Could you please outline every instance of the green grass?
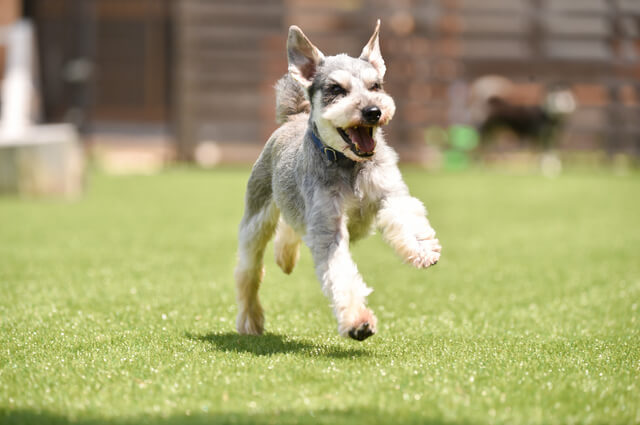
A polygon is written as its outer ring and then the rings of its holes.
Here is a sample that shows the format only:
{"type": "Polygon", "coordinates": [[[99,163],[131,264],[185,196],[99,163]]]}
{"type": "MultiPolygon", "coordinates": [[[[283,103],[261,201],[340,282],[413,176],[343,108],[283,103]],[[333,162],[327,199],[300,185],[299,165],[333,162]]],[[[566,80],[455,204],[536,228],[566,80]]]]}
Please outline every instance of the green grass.
{"type": "Polygon", "coordinates": [[[267,336],[242,338],[234,333],[235,304],[232,276],[237,225],[240,219],[248,169],[223,169],[210,172],[176,168],[153,177],[115,177],[93,174],[85,199],[71,203],[0,198],[0,424],[26,423],[133,424],[144,423],[333,424],[337,423],[388,424],[400,423],[455,424],[527,423],[534,424],[640,424],[640,175],[614,176],[606,173],[566,175],[556,179],[477,172],[435,175],[408,168],[404,173],[414,195],[425,201],[445,250],[437,267],[420,272],[403,264],[377,235],[354,246],[354,256],[366,281],[376,290],[368,299],[379,320],[379,334],[362,343],[338,338],[335,321],[315,279],[308,249],[290,277],[278,271],[269,249],[266,278],[261,292],[267,313],[267,336]]]}

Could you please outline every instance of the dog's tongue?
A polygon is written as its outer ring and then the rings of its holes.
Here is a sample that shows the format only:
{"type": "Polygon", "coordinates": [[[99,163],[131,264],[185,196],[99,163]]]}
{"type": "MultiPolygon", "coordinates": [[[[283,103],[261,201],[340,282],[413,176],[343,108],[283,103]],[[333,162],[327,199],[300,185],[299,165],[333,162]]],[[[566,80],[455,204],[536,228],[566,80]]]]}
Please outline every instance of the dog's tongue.
{"type": "Polygon", "coordinates": [[[346,129],[351,140],[358,145],[360,151],[367,153],[373,152],[375,148],[375,140],[371,137],[369,128],[364,126],[360,126],[358,127],[351,127],[346,129]]]}

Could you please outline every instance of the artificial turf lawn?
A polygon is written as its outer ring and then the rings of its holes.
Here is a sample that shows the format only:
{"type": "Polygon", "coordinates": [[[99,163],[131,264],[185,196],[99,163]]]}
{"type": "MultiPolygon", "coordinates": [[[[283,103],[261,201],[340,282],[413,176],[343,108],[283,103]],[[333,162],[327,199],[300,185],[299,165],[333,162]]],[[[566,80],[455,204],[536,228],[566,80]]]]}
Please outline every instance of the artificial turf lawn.
{"type": "Polygon", "coordinates": [[[289,277],[278,270],[270,248],[266,260],[267,274],[261,293],[267,316],[267,335],[243,338],[234,333],[234,266],[236,229],[241,216],[248,168],[210,171],[174,169],[152,177],[115,177],[93,174],[85,199],[71,203],[0,198],[0,423],[237,423],[244,424],[427,423],[440,424],[528,423],[539,424],[617,424],[640,423],[640,175],[576,174],[553,179],[477,172],[435,175],[412,169],[403,171],[414,195],[425,201],[444,249],[440,264],[425,271],[404,266],[377,235],[354,246],[354,256],[366,281],[376,290],[368,299],[379,320],[379,334],[361,343],[337,337],[335,321],[315,279],[308,249],[303,249],[301,261],[289,277]]]}

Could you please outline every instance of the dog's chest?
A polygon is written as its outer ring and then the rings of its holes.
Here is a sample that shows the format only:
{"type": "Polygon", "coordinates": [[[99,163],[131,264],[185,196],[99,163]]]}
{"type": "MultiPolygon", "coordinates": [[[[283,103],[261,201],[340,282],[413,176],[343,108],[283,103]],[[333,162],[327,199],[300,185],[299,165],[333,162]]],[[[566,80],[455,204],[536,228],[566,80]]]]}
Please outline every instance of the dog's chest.
{"type": "Polygon", "coordinates": [[[369,235],[378,209],[378,202],[373,192],[372,194],[369,186],[366,182],[366,172],[355,175],[350,185],[349,196],[345,197],[345,211],[348,222],[348,228],[351,240],[356,240],[369,235]]]}

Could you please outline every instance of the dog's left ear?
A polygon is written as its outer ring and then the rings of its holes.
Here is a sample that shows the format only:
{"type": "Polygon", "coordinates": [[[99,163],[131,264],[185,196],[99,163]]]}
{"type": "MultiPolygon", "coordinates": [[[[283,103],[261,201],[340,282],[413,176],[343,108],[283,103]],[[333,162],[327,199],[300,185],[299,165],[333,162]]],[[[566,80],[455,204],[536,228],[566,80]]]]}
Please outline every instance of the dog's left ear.
{"type": "Polygon", "coordinates": [[[363,49],[360,58],[367,61],[371,63],[378,72],[381,79],[386,71],[386,67],[380,51],[379,40],[380,20],[378,19],[374,32],[366,46],[363,49]]]}

